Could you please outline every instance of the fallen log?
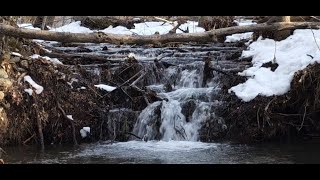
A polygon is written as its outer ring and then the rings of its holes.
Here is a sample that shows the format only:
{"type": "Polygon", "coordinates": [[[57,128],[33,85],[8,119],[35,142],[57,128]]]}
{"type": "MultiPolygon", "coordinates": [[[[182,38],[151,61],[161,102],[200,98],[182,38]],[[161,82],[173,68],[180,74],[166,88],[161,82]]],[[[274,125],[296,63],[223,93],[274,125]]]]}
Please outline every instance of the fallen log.
{"type": "Polygon", "coordinates": [[[120,44],[164,44],[170,42],[198,42],[202,43],[211,42],[216,42],[217,37],[229,35],[237,33],[254,32],[263,30],[272,31],[277,31],[291,29],[301,29],[310,28],[319,29],[320,23],[318,22],[290,22],[286,23],[274,23],[269,25],[265,23],[252,25],[231,27],[218,29],[200,33],[167,34],[163,35],[126,35],[108,34],[100,32],[94,33],[78,33],[58,32],[35,30],[19,28],[16,28],[12,26],[3,24],[0,25],[0,34],[8,36],[15,37],[31,39],[40,39],[52,41],[67,42],[107,43],[120,44]]]}

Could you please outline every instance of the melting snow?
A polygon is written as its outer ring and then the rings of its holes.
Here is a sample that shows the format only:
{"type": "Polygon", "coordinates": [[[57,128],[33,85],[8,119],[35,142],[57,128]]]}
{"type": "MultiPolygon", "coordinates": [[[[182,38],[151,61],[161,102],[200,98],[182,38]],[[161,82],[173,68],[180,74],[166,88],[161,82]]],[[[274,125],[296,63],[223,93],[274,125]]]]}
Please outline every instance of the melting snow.
{"type": "Polygon", "coordinates": [[[68,118],[72,120],[74,120],[72,116],[73,115],[67,115],[67,119],[68,118]]]}
{"type": "Polygon", "coordinates": [[[88,134],[90,134],[90,127],[83,127],[80,131],[81,137],[83,138],[87,137],[88,134]]]}
{"type": "Polygon", "coordinates": [[[244,76],[249,76],[249,79],[245,82],[231,88],[228,92],[233,92],[244,101],[247,102],[259,95],[267,96],[278,95],[282,95],[286,93],[290,90],[290,84],[296,72],[305,68],[310,64],[317,62],[320,63],[320,52],[315,42],[312,32],[313,31],[317,42],[320,43],[320,30],[295,30],[293,35],[284,40],[275,42],[274,40],[268,39],[263,40],[260,38],[249,46],[248,50],[243,51],[242,57],[253,57],[252,62],[253,66],[238,74],[244,76]],[[269,68],[261,67],[263,63],[272,62],[274,58],[275,55],[275,61],[279,66],[274,72],[269,68]],[[314,58],[309,57],[310,54],[314,58]]]}
{"type": "Polygon", "coordinates": [[[107,91],[110,92],[116,89],[116,87],[111,86],[103,84],[98,84],[100,85],[93,85],[96,87],[107,91]]]}
{"type": "Polygon", "coordinates": [[[26,92],[31,96],[32,96],[33,90],[29,88],[28,89],[24,89],[25,93],[26,92]]]}
{"type": "Polygon", "coordinates": [[[11,52],[11,55],[18,56],[18,57],[22,57],[23,56],[19,53],[15,52],[11,52]]]}
{"type": "MultiPolygon", "coordinates": [[[[231,35],[226,37],[225,43],[226,42],[235,42],[245,39],[250,39],[253,33],[254,32],[248,32],[246,33],[240,33],[231,35]]],[[[257,23],[253,22],[252,21],[252,20],[241,20],[237,21],[235,21],[239,26],[252,25],[257,23]]]]}
{"type": "Polygon", "coordinates": [[[43,87],[39,85],[35,82],[33,80],[30,76],[24,76],[24,81],[26,81],[36,89],[36,93],[38,94],[42,93],[43,89],[43,87]]]}

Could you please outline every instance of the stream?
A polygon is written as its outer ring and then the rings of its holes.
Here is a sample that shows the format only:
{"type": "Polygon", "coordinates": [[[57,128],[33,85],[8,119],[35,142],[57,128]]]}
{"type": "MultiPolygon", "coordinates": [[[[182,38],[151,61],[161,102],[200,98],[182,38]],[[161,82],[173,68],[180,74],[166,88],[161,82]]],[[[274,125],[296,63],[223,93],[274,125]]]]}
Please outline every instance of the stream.
{"type": "MultiPolygon", "coordinates": [[[[233,44],[220,44],[201,46],[182,46],[178,48],[161,48],[119,47],[106,44],[97,45],[89,44],[85,47],[91,51],[79,53],[75,47],[58,47],[51,43],[43,43],[44,47],[50,50],[55,50],[60,52],[87,55],[98,55],[113,61],[109,66],[116,69],[116,62],[124,61],[128,54],[133,52],[137,60],[143,64],[147,75],[142,83],[136,85],[154,91],[163,100],[150,103],[144,110],[138,111],[132,132],[143,140],[133,137],[127,142],[119,142],[111,144],[107,141],[89,144],[82,143],[79,147],[56,145],[47,146],[42,154],[37,148],[32,146],[16,148],[6,147],[7,154],[3,158],[8,163],[18,164],[23,163],[41,163],[46,164],[57,163],[86,164],[90,163],[97,164],[129,164],[133,163],[148,164],[196,164],[201,163],[212,164],[283,163],[315,163],[320,162],[320,144],[307,143],[303,145],[287,144],[276,144],[243,145],[228,143],[208,143],[200,142],[200,130],[208,121],[212,125],[210,133],[217,134],[225,132],[228,128],[224,120],[215,113],[216,108],[225,104],[220,95],[221,91],[220,77],[224,75],[214,71],[210,76],[204,77],[204,58],[210,56],[212,66],[227,73],[238,72],[244,69],[248,64],[236,62],[242,49],[233,44]],[[160,58],[162,63],[159,67],[153,61],[157,56],[166,55],[160,58]],[[167,84],[171,86],[168,91],[167,84]]],[[[123,111],[132,111],[129,106],[121,108],[117,107],[110,110],[108,116],[108,123],[111,129],[116,127],[111,122],[119,122],[127,114],[123,111]]],[[[100,75],[101,67],[93,65],[79,65],[96,74],[100,75]]],[[[66,65],[73,65],[62,62],[66,65]]]]}
{"type": "Polygon", "coordinates": [[[92,144],[82,144],[80,147],[74,148],[70,146],[62,146],[58,147],[52,146],[47,146],[44,153],[40,153],[36,147],[6,148],[7,154],[5,157],[6,163],[19,164],[109,164],[203,164],[273,164],[318,163],[320,160],[320,147],[319,143],[287,144],[273,143],[274,144],[245,145],[241,145],[226,143],[209,143],[182,141],[150,141],[146,142],[142,141],[130,141],[111,144],[107,144],[103,142],[92,144]]]}

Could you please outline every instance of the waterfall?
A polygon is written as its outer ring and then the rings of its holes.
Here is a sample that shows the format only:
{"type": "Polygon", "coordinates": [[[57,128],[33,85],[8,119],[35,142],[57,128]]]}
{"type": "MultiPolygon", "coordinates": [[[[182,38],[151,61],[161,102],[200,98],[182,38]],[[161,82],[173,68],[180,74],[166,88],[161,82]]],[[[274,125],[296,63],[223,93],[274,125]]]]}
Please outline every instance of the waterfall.
{"type": "Polygon", "coordinates": [[[146,107],[139,115],[133,130],[133,133],[144,139],[142,140],[159,140],[168,141],[172,140],[185,141],[199,141],[199,131],[202,125],[209,120],[220,120],[220,118],[215,116],[214,109],[215,106],[221,105],[221,102],[217,101],[217,95],[220,89],[216,78],[207,83],[211,87],[203,87],[203,76],[204,62],[192,62],[192,63],[175,66],[171,66],[163,71],[162,83],[168,82],[173,85],[172,91],[166,92],[163,84],[154,84],[147,87],[157,92],[159,97],[161,97],[166,100],[155,102],[146,107]]]}

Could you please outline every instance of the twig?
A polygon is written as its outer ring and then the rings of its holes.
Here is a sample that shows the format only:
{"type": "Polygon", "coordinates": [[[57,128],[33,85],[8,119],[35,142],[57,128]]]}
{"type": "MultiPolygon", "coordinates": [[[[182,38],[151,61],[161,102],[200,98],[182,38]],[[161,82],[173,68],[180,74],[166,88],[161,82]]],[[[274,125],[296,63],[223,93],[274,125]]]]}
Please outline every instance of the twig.
{"type": "Polygon", "coordinates": [[[314,16],[310,16],[310,17],[319,21],[320,21],[320,19],[314,16]]]}
{"type": "Polygon", "coordinates": [[[284,116],[303,116],[300,114],[291,114],[279,113],[275,113],[273,114],[284,116]]]}
{"type": "Polygon", "coordinates": [[[266,120],[269,126],[271,126],[271,123],[269,121],[269,116],[267,116],[267,112],[271,103],[277,98],[275,96],[267,105],[264,110],[265,111],[264,114],[266,118],[263,119],[267,119],[266,120]]]}
{"type": "Polygon", "coordinates": [[[133,98],[126,92],[121,88],[123,87],[120,87],[121,91],[128,96],[131,100],[133,103],[133,98]]]}
{"type": "Polygon", "coordinates": [[[174,28],[170,30],[169,33],[170,34],[175,34],[177,29],[181,26],[181,24],[179,21],[177,25],[173,27],[174,28]]]}
{"type": "Polygon", "coordinates": [[[105,97],[103,96],[102,96],[95,91],[94,89],[89,86],[87,87],[91,90],[97,95],[101,98],[105,97]]]}
{"type": "Polygon", "coordinates": [[[306,112],[307,108],[308,100],[304,107],[304,112],[303,119],[301,123],[300,128],[297,130],[300,131],[302,129],[305,119],[306,112]]]}
{"type": "Polygon", "coordinates": [[[276,63],[276,41],[274,41],[275,43],[274,56],[272,63],[276,63]]]}
{"type": "Polygon", "coordinates": [[[17,81],[20,85],[20,83],[22,79],[27,73],[28,72],[25,72],[21,74],[18,79],[17,81]]]}
{"type": "Polygon", "coordinates": [[[72,129],[73,139],[74,145],[78,145],[76,137],[74,122],[72,119],[68,118],[68,117],[65,112],[62,108],[59,102],[57,100],[57,107],[61,112],[64,118],[68,120],[71,125],[72,129]]]}
{"type": "MultiPolygon", "coordinates": [[[[7,154],[6,151],[4,151],[1,147],[0,149],[0,154],[5,153],[3,154],[7,154]]],[[[1,156],[0,155],[0,157],[1,157],[1,156]]]]}
{"type": "Polygon", "coordinates": [[[36,101],[34,105],[33,105],[36,117],[38,131],[40,143],[41,149],[41,151],[44,151],[44,139],[43,134],[41,121],[39,117],[38,106],[36,105],[36,101]]]}
{"type": "Polygon", "coordinates": [[[136,64],[133,64],[127,67],[118,74],[118,77],[120,75],[125,71],[130,68],[134,66],[136,64]]]}
{"type": "Polygon", "coordinates": [[[132,82],[130,86],[134,85],[142,79],[147,73],[145,71],[142,75],[141,73],[141,76],[138,78],[133,82],[132,82]]]}
{"type": "Polygon", "coordinates": [[[103,118],[100,129],[100,140],[104,139],[103,138],[103,125],[105,121],[103,118]]]}
{"type": "MultiPolygon", "coordinates": [[[[175,118],[174,120],[174,128],[176,132],[177,133],[182,137],[183,137],[184,140],[186,140],[186,138],[181,132],[181,130],[177,129],[175,123],[175,118]]],[[[181,129],[183,129],[185,133],[185,130],[184,130],[182,126],[181,129]]],[[[180,116],[177,117],[182,118],[180,116]]]]}
{"type": "Polygon", "coordinates": [[[128,83],[133,79],[137,77],[140,73],[141,73],[145,70],[140,70],[139,72],[134,75],[126,81],[123,83],[118,87],[117,88],[121,87],[128,83]]]}
{"type": "MultiPolygon", "coordinates": [[[[178,29],[185,33],[186,33],[186,31],[181,29],[181,28],[178,27],[182,24],[178,21],[178,25],[173,28],[173,29],[168,32],[171,33],[169,32],[173,33],[171,31],[177,32],[176,31],[176,29],[178,29]]],[[[161,18],[157,17],[154,17],[155,19],[166,22],[172,25],[174,25],[174,22],[161,18]]]]}
{"type": "MultiPolygon", "coordinates": [[[[310,25],[309,26],[309,27],[312,33],[313,37],[313,38],[318,49],[319,51],[320,49],[320,48],[315,37],[315,35],[310,25]]],[[[306,22],[305,20],[301,15],[300,17],[301,19],[306,22]]]]}
{"type": "Polygon", "coordinates": [[[36,134],[34,133],[33,135],[24,141],[23,142],[22,144],[24,145],[32,139],[36,134]]]}
{"type": "Polygon", "coordinates": [[[143,90],[142,90],[135,85],[134,84],[129,86],[137,90],[143,94],[144,99],[148,106],[150,103],[147,97],[146,96],[146,92],[143,90]]]}
{"type": "Polygon", "coordinates": [[[137,138],[142,140],[142,138],[137,135],[134,134],[130,132],[125,132],[125,134],[128,134],[133,136],[137,138]]]}
{"type": "Polygon", "coordinates": [[[260,107],[259,106],[257,113],[257,119],[258,129],[260,129],[259,116],[260,107]]]}

